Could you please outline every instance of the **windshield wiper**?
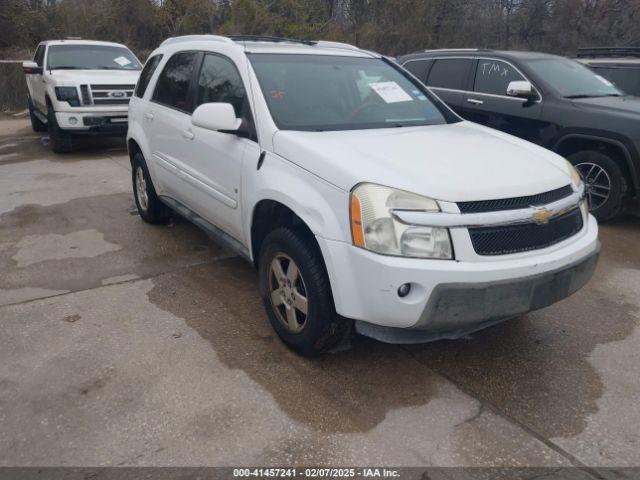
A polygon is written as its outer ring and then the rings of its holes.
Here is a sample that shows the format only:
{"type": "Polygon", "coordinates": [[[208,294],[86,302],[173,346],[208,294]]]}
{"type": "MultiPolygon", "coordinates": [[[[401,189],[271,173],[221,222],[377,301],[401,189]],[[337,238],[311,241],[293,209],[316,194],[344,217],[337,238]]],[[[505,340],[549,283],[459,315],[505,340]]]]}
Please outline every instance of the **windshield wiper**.
{"type": "Polygon", "coordinates": [[[81,67],[73,66],[58,66],[56,67],[52,67],[51,70],[59,70],[57,69],[67,70],[82,69],[81,67]]]}
{"type": "Polygon", "coordinates": [[[616,93],[611,93],[609,94],[579,94],[566,96],[563,98],[572,99],[592,98],[613,97],[619,97],[623,95],[616,93]]]}

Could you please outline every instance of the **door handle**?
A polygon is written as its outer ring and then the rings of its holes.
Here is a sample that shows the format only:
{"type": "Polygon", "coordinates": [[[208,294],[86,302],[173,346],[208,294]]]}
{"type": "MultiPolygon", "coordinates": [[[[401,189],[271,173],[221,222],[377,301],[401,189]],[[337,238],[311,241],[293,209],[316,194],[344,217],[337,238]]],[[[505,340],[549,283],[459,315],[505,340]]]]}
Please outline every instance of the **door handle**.
{"type": "Polygon", "coordinates": [[[154,117],[153,113],[147,112],[144,115],[144,117],[148,120],[152,121],[154,118],[154,117]]]}
{"type": "Polygon", "coordinates": [[[466,100],[468,101],[466,102],[476,105],[482,105],[484,102],[481,100],[470,98],[466,100]]]}
{"type": "Polygon", "coordinates": [[[184,130],[182,133],[182,134],[184,138],[189,140],[193,140],[195,136],[190,130],[184,130]]]}

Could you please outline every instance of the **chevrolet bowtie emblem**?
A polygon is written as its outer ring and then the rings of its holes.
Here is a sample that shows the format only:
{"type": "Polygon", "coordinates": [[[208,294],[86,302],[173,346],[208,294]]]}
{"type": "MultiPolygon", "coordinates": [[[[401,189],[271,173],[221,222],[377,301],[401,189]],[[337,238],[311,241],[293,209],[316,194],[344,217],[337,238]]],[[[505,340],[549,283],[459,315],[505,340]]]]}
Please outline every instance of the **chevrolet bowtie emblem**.
{"type": "Polygon", "coordinates": [[[549,223],[549,220],[554,216],[554,212],[543,207],[541,207],[531,216],[531,220],[537,224],[545,224],[549,223]]]}

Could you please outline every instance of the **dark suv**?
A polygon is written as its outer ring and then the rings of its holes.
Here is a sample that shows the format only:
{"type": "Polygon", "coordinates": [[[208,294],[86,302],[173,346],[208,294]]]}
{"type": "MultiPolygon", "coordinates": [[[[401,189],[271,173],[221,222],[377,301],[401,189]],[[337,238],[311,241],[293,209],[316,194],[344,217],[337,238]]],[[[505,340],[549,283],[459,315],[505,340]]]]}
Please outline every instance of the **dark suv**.
{"type": "Polygon", "coordinates": [[[598,47],[596,48],[587,48],[579,49],[577,55],[577,60],[586,65],[596,73],[612,82],[621,90],[630,95],[640,96],[640,48],[636,47],[598,47]]]}
{"type": "Polygon", "coordinates": [[[600,220],[607,220],[621,213],[625,205],[638,212],[640,205],[640,98],[629,96],[575,60],[543,53],[466,49],[425,51],[400,57],[397,61],[432,89],[440,98],[465,119],[491,127],[525,139],[561,154],[574,164],[585,180],[592,213],[600,220]]]}

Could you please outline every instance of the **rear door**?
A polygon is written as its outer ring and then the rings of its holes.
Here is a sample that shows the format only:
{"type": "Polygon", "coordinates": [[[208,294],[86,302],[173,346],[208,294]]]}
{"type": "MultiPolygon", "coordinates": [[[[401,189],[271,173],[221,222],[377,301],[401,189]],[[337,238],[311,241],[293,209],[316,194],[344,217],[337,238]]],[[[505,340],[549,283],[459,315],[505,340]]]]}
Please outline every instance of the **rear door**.
{"type": "Polygon", "coordinates": [[[190,142],[191,114],[193,110],[193,100],[192,83],[196,67],[202,55],[197,52],[177,52],[170,57],[159,76],[150,102],[146,102],[143,114],[144,128],[150,143],[156,175],[157,186],[161,193],[184,203],[185,199],[186,185],[180,174],[184,167],[184,160],[188,153],[190,142]]]}
{"type": "Polygon", "coordinates": [[[474,60],[470,58],[436,58],[430,67],[427,76],[426,85],[430,88],[450,107],[459,114],[464,116],[463,106],[462,102],[463,92],[467,87],[474,60]]]}
{"type": "Polygon", "coordinates": [[[473,90],[464,95],[463,101],[467,104],[467,112],[465,116],[470,120],[539,144],[543,144],[544,129],[547,124],[540,120],[542,111],[542,99],[539,93],[536,100],[528,100],[507,95],[507,87],[511,81],[529,81],[514,65],[506,61],[488,58],[479,58],[477,63],[473,81],[473,90]]]}

